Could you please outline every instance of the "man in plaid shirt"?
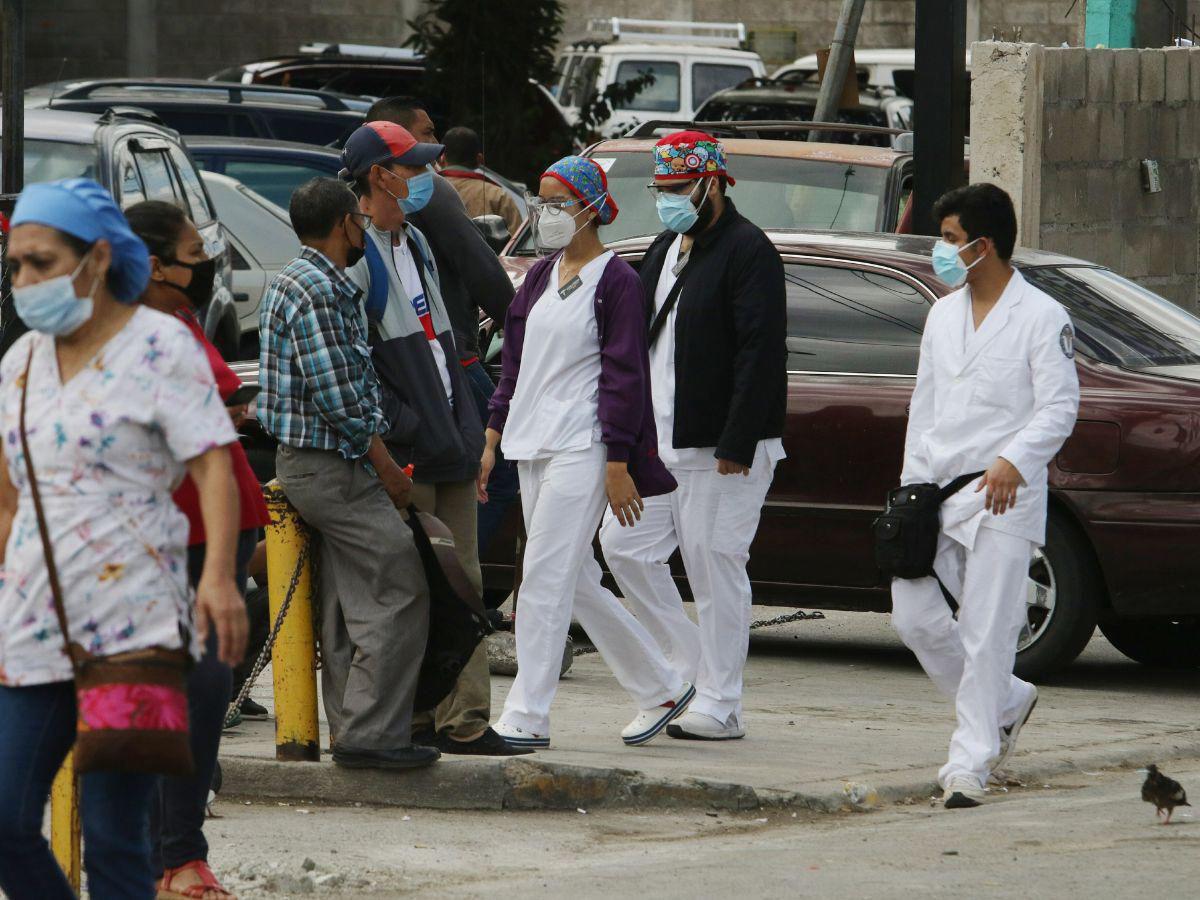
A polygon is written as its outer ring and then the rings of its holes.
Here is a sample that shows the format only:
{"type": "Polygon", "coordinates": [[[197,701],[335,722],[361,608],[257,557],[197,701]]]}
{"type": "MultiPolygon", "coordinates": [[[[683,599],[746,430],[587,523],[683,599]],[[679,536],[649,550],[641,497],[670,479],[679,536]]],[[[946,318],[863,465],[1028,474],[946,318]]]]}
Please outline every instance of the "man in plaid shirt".
{"type": "Polygon", "coordinates": [[[411,744],[412,707],[428,631],[429,599],[422,566],[411,532],[398,514],[408,503],[412,484],[382,443],[389,425],[381,407],[382,392],[371,363],[359,290],[343,271],[362,256],[367,222],[349,188],[334,179],[317,178],[295,191],[289,209],[292,224],[305,249],[279,272],[265,294],[260,312],[260,394],[257,416],[264,429],[278,440],[277,476],[287,496],[307,523],[320,533],[319,556],[323,697],[333,740],[333,762],[349,768],[407,768],[428,765],[440,757],[436,749],[411,744]]]}

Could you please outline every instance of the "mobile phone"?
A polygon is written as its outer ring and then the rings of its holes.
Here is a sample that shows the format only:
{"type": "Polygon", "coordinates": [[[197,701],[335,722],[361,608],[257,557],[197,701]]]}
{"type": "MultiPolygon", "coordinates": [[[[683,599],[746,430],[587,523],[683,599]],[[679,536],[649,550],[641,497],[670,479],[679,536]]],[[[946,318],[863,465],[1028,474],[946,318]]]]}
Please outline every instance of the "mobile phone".
{"type": "Polygon", "coordinates": [[[225,400],[226,407],[235,407],[245,405],[251,403],[261,391],[260,385],[243,385],[225,400]]]}

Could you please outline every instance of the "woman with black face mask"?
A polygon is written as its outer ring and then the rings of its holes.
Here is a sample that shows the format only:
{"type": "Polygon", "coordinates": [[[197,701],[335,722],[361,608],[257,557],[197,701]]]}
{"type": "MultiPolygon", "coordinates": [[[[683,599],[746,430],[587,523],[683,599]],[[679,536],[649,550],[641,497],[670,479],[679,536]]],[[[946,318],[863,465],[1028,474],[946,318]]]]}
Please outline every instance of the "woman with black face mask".
{"type": "MultiPolygon", "coordinates": [[[[208,900],[228,900],[233,896],[223,889],[207,865],[207,843],[202,832],[207,798],[215,767],[221,733],[231,694],[231,669],[218,660],[211,636],[203,658],[190,673],[188,687],[192,750],[196,765],[193,777],[162,777],[158,802],[152,801],[151,816],[152,859],[161,875],[158,896],[202,896],[208,900]],[[203,886],[202,894],[187,889],[203,886]]],[[[203,240],[194,224],[179,208],[161,201],[145,201],[125,211],[132,230],[145,242],[150,253],[151,277],[139,301],[148,307],[183,320],[205,349],[222,399],[227,403],[242,383],[206,337],[195,313],[212,298],[216,260],[207,257],[203,240]]],[[[270,521],[260,487],[239,444],[229,447],[241,506],[236,578],[239,589],[245,594],[249,561],[257,543],[259,530],[270,521]]],[[[202,569],[205,552],[205,538],[198,495],[191,479],[185,479],[173,496],[176,503],[187,516],[191,527],[188,552],[189,577],[194,586],[202,569]]],[[[248,404],[227,407],[236,427],[245,417],[248,404]]]]}

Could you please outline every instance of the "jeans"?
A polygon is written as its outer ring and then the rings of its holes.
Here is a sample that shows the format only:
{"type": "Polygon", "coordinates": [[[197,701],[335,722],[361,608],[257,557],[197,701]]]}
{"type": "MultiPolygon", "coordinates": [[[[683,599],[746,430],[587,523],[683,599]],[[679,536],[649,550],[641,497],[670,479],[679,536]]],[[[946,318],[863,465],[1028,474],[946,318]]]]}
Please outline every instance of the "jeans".
{"type": "MultiPolygon", "coordinates": [[[[504,459],[498,447],[496,453],[496,464],[490,477],[488,488],[489,501],[478,505],[478,549],[481,557],[485,554],[491,540],[500,527],[509,508],[519,496],[519,483],[515,463],[504,459]]],[[[485,426],[489,417],[488,404],[495,390],[495,386],[483,365],[478,360],[464,368],[485,426]]]]}
{"type": "MultiPolygon", "coordinates": [[[[208,844],[202,831],[208,796],[216,766],[221,733],[231,696],[232,677],[230,668],[218,660],[215,630],[211,630],[204,654],[188,676],[188,694],[190,741],[195,767],[194,775],[160,777],[158,790],[151,806],[152,859],[157,873],[194,860],[207,860],[208,844]]],[[[248,529],[240,533],[237,546],[235,577],[239,590],[244,594],[248,576],[246,570],[258,540],[258,530],[248,529]]],[[[188,555],[189,580],[194,588],[199,581],[205,559],[205,544],[189,546],[188,555]]]]}
{"type": "MultiPolygon", "coordinates": [[[[0,687],[0,838],[0,893],[13,900],[72,900],[75,896],[42,834],[44,810],[53,779],[75,740],[76,706],[73,681],[26,687],[0,687]]],[[[82,775],[81,808],[84,859],[90,896],[95,900],[145,900],[155,895],[147,827],[148,811],[157,776],[141,774],[101,772],[82,775]]]]}

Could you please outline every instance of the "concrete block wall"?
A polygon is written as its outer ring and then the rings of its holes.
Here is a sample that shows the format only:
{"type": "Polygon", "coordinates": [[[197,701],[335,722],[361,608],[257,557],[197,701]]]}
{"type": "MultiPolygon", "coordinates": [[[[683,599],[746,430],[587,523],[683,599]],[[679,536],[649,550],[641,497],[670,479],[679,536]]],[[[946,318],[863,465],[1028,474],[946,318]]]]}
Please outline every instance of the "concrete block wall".
{"type": "Polygon", "coordinates": [[[995,181],[1011,193],[1020,208],[1021,244],[1069,254],[1108,266],[1191,311],[1200,309],[1197,257],[1200,237],[1200,49],[1059,49],[1010,44],[975,44],[972,101],[971,179],[995,181]],[[1158,162],[1162,191],[1150,194],[1143,189],[1142,160],[1158,162]]]}

